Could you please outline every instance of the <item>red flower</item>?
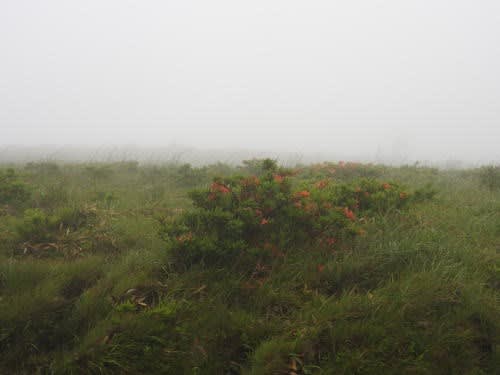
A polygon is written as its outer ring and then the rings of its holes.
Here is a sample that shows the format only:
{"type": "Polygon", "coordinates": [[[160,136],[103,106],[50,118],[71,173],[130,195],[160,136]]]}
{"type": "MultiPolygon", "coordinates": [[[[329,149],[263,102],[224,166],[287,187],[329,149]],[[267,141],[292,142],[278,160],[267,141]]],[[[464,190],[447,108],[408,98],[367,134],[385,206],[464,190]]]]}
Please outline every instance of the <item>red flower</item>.
{"type": "Polygon", "coordinates": [[[324,271],[325,267],[325,265],[321,264],[320,263],[317,267],[318,272],[320,272],[320,273],[324,271]]]}
{"type": "Polygon", "coordinates": [[[320,180],[322,181],[318,181],[315,185],[318,189],[322,189],[326,187],[327,185],[328,187],[329,181],[327,180],[320,180]]]}
{"type": "Polygon", "coordinates": [[[354,212],[349,209],[350,208],[345,207],[343,211],[343,212],[346,217],[347,218],[351,220],[355,220],[355,216],[354,212]]]}
{"type": "Polygon", "coordinates": [[[215,182],[213,182],[210,188],[212,192],[219,192],[223,194],[231,193],[230,192],[230,191],[229,187],[228,187],[223,184],[215,182]]]}
{"type": "Polygon", "coordinates": [[[260,225],[265,225],[269,223],[269,220],[265,218],[261,218],[263,219],[261,220],[260,225]]]}
{"type": "Polygon", "coordinates": [[[386,190],[390,189],[391,187],[392,186],[388,183],[383,183],[385,184],[382,184],[383,189],[386,190]]]}
{"type": "Polygon", "coordinates": [[[317,208],[316,204],[314,203],[307,203],[304,207],[304,211],[308,212],[309,213],[314,212],[317,208]]]}
{"type": "Polygon", "coordinates": [[[310,192],[306,190],[301,191],[296,193],[297,196],[302,198],[306,198],[310,196],[310,192]]]}
{"type": "Polygon", "coordinates": [[[282,183],[284,181],[285,177],[280,175],[274,175],[273,178],[274,176],[274,181],[278,183],[282,183]]]}
{"type": "Polygon", "coordinates": [[[336,242],[336,239],[332,237],[330,237],[326,239],[326,242],[329,243],[327,244],[331,246],[332,245],[336,242]]]}

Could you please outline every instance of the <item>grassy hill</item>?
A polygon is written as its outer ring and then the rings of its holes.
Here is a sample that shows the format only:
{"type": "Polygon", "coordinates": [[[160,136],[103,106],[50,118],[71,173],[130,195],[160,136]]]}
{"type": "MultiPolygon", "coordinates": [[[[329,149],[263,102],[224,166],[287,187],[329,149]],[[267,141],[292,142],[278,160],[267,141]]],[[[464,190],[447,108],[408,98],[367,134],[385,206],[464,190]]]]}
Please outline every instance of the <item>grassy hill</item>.
{"type": "Polygon", "coordinates": [[[391,167],[340,162],[282,168],[270,160],[250,160],[235,168],[221,163],[199,168],[184,164],[140,165],[134,162],[103,164],[75,164],[33,163],[0,170],[0,374],[462,374],[493,374],[500,366],[499,340],[500,318],[500,174],[497,167],[452,171],[413,166],[391,167]]]}

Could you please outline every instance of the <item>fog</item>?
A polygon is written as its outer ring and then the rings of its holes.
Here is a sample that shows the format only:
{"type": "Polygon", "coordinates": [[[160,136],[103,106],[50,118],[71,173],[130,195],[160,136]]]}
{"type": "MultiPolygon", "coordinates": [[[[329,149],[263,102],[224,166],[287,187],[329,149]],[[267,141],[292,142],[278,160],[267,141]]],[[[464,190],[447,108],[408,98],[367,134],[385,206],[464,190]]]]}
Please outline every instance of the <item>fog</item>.
{"type": "Polygon", "coordinates": [[[391,0],[325,1],[265,0],[159,1],[93,0],[79,1],[57,0],[4,0],[0,2],[0,158],[8,159],[16,149],[21,155],[53,155],[61,150],[105,148],[127,150],[164,150],[188,147],[210,154],[212,150],[261,154],[268,152],[322,158],[336,158],[403,163],[421,160],[435,162],[450,160],[478,163],[500,162],[500,2],[496,0],[469,1],[455,0],[411,1],[391,0]]]}

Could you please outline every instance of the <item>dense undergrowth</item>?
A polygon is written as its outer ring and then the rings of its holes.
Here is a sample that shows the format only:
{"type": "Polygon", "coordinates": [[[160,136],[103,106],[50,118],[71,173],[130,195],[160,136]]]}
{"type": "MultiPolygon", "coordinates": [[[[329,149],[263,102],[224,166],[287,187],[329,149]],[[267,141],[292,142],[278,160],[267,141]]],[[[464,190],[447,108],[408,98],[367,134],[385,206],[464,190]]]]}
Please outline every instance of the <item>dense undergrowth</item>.
{"type": "Polygon", "coordinates": [[[0,173],[0,374],[257,374],[492,374],[499,368],[500,208],[499,178],[496,167],[458,171],[409,166],[397,168],[341,162],[282,168],[270,160],[251,160],[238,167],[220,164],[197,168],[187,165],[140,165],[134,162],[108,164],[66,165],[44,162],[1,169],[0,173]]]}

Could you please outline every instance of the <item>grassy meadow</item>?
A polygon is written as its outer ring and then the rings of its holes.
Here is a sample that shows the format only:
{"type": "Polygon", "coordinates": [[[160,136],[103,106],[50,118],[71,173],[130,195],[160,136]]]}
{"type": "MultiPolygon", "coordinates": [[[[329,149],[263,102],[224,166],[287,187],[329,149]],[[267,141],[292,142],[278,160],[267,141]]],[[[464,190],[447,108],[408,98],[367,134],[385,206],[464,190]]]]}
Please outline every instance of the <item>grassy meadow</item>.
{"type": "Polygon", "coordinates": [[[500,367],[500,171],[498,166],[464,170],[442,170],[414,165],[398,167],[337,162],[283,168],[271,160],[250,160],[237,167],[220,163],[197,168],[187,164],[140,164],[135,162],[74,164],[42,162],[0,167],[0,374],[408,374],[495,374],[500,367]]]}

